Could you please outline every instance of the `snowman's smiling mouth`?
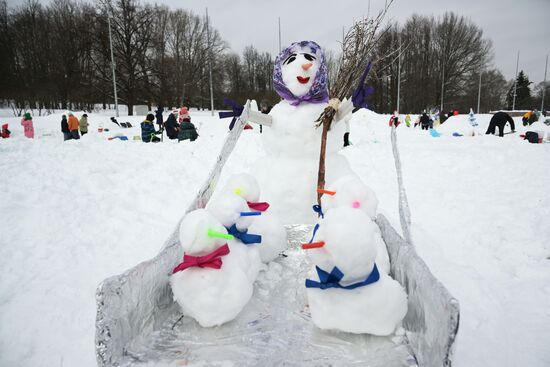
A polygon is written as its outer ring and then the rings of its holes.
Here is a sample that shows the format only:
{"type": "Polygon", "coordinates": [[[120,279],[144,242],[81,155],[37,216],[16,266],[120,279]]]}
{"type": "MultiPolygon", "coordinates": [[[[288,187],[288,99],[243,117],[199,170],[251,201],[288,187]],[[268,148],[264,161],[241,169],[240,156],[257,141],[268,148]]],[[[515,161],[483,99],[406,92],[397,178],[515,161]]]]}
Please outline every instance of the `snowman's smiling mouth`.
{"type": "Polygon", "coordinates": [[[297,76],[297,81],[298,79],[299,83],[303,84],[307,84],[310,79],[310,77],[305,77],[297,76]]]}

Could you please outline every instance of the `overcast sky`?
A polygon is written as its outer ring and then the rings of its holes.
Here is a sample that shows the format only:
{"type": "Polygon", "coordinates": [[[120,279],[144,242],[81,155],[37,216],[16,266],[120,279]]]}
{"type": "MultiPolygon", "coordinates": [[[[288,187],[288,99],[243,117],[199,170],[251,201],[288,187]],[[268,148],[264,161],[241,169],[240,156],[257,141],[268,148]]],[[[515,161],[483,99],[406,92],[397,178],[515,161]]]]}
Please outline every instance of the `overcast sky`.
{"type": "MultiPolygon", "coordinates": [[[[281,17],[282,41],[283,47],[294,41],[309,39],[318,42],[321,46],[336,51],[340,49],[339,42],[342,38],[343,28],[348,28],[355,20],[367,15],[369,11],[369,0],[281,0],[275,1],[255,0],[157,0],[157,4],[165,4],[172,8],[184,8],[203,15],[207,6],[212,25],[217,28],[233,50],[240,53],[246,45],[254,45],[259,51],[269,51],[274,57],[278,52],[278,18],[281,17]]],[[[544,72],[546,55],[550,53],[550,0],[425,0],[421,1],[403,0],[394,0],[386,20],[403,24],[408,17],[415,13],[426,15],[439,15],[447,11],[453,11],[470,19],[483,29],[485,37],[493,41],[493,64],[502,71],[506,79],[514,79],[517,54],[520,50],[519,69],[525,71],[531,80],[538,83],[544,79],[544,72]]],[[[376,13],[383,7],[385,0],[370,0],[370,14],[376,13]]],[[[24,0],[8,0],[9,6],[20,4],[24,0]]]]}

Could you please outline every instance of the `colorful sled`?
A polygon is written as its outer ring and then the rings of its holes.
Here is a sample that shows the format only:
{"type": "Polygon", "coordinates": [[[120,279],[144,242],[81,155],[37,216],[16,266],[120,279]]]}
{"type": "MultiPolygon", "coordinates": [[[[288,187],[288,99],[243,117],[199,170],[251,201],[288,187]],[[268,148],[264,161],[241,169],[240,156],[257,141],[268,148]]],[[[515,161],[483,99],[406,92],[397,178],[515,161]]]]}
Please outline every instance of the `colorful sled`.
{"type": "MultiPolygon", "coordinates": [[[[196,363],[203,365],[219,365],[228,362],[235,366],[316,365],[424,366],[451,366],[451,358],[459,322],[459,304],[433,275],[413,247],[399,235],[384,216],[379,214],[376,220],[390,255],[392,277],[402,284],[408,295],[408,312],[403,322],[404,332],[384,337],[325,331],[316,328],[311,321],[304,284],[310,265],[300,245],[307,240],[312,226],[306,225],[287,226],[288,245],[284,256],[279,257],[267,272],[278,277],[259,277],[254,286],[254,294],[250,302],[234,321],[215,328],[202,328],[190,318],[182,317],[179,306],[174,301],[168,280],[172,269],[181,260],[182,250],[179,244],[179,223],[158,255],[121,274],[104,280],[97,289],[96,354],[98,366],[123,366],[184,365],[196,363]]],[[[229,133],[213,171],[186,212],[205,207],[214,190],[222,169],[245,126],[251,105],[248,101],[242,114],[229,133]]]]}

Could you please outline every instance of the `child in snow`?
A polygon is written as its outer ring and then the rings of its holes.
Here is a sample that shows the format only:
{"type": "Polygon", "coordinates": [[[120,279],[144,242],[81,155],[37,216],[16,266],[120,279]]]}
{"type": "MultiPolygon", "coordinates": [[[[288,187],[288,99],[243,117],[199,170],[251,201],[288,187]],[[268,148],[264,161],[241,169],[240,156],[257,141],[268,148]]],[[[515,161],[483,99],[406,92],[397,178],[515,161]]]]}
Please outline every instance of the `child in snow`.
{"type": "Polygon", "coordinates": [[[30,113],[28,112],[26,113],[25,113],[21,121],[21,124],[24,128],[24,133],[27,138],[34,138],[34,130],[32,118],[30,113]]]}
{"type": "Polygon", "coordinates": [[[80,127],[78,118],[71,112],[68,112],[68,125],[70,132],[71,138],[74,139],[80,139],[79,131],[79,127],[80,127]]]}
{"type": "Polygon", "coordinates": [[[170,113],[165,123],[165,130],[169,139],[178,139],[179,125],[177,121],[176,118],[177,111],[170,113]]]}
{"type": "Polygon", "coordinates": [[[88,126],[89,124],[87,120],[87,114],[83,114],[79,122],[80,132],[82,136],[86,134],[88,131],[88,126]]]}
{"type": "Polygon", "coordinates": [[[8,128],[8,123],[6,123],[2,125],[1,136],[3,139],[8,138],[9,138],[11,133],[9,129],[8,128]]]}
{"type": "Polygon", "coordinates": [[[178,121],[181,123],[184,119],[188,118],[190,122],[190,118],[189,114],[188,109],[186,106],[182,106],[179,112],[179,117],[178,121]]]}
{"type": "Polygon", "coordinates": [[[405,122],[407,127],[410,127],[411,125],[411,117],[408,113],[405,117],[405,122]]]}
{"type": "Polygon", "coordinates": [[[425,111],[422,115],[420,118],[421,129],[424,130],[428,130],[430,126],[430,118],[425,111]]]}
{"type": "Polygon", "coordinates": [[[523,116],[522,118],[523,126],[525,126],[529,125],[529,126],[538,120],[537,110],[535,109],[536,110],[526,112],[523,116]]]}
{"type": "Polygon", "coordinates": [[[189,139],[192,141],[196,140],[198,136],[198,134],[194,125],[190,122],[190,118],[185,118],[182,122],[180,126],[180,130],[178,136],[178,141],[189,139]]]}
{"type": "Polygon", "coordinates": [[[153,142],[158,142],[161,140],[154,134],[158,133],[155,131],[154,122],[155,116],[151,113],[149,113],[146,117],[146,118],[141,124],[141,133],[142,141],[146,143],[153,142]]]}
{"type": "Polygon", "coordinates": [[[159,130],[162,129],[163,125],[163,115],[164,107],[163,109],[162,105],[159,105],[156,111],[155,110],[156,121],[158,125],[159,130]]]}
{"type": "Polygon", "coordinates": [[[62,115],[61,126],[61,130],[62,132],[64,137],[64,141],[72,139],[71,138],[71,134],[69,128],[69,126],[67,120],[66,115],[62,115]]]}

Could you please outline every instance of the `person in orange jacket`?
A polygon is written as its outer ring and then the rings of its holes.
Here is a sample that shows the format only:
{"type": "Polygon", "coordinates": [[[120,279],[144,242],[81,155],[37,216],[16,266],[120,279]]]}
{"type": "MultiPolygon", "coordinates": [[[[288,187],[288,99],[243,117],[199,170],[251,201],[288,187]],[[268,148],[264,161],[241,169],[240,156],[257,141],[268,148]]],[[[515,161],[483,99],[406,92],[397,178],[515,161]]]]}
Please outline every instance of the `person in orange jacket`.
{"type": "Polygon", "coordinates": [[[68,124],[72,140],[73,139],[78,139],[80,138],[79,131],[79,121],[77,117],[71,112],[68,112],[68,124]]]}

